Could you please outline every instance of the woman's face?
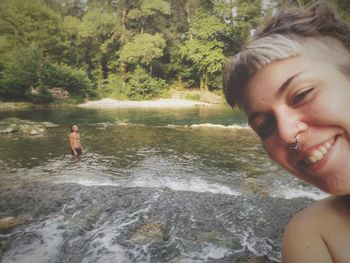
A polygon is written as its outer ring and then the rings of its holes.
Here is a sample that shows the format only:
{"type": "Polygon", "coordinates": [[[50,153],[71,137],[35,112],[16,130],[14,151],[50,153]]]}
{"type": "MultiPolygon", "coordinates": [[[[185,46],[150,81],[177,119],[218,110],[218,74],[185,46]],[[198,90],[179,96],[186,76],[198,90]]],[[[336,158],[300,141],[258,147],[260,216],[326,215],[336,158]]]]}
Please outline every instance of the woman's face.
{"type": "Polygon", "coordinates": [[[316,60],[301,56],[276,61],[270,64],[254,75],[243,92],[240,104],[248,116],[250,125],[260,137],[263,145],[269,156],[283,167],[301,179],[327,192],[337,195],[350,194],[350,82],[336,66],[326,61],[316,60]],[[298,134],[299,144],[299,149],[291,149],[290,145],[295,139],[298,134]]]}

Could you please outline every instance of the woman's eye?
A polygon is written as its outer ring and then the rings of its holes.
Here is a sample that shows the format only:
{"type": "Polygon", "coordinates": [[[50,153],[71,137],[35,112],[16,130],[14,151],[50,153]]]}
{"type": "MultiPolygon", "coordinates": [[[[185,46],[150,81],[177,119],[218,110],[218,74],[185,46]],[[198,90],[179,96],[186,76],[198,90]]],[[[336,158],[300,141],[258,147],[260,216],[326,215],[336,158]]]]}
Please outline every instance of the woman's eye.
{"type": "Polygon", "coordinates": [[[295,95],[292,99],[291,105],[294,106],[295,106],[303,102],[314,89],[315,88],[309,88],[295,95]]]}
{"type": "Polygon", "coordinates": [[[272,135],[275,129],[276,123],[275,119],[274,118],[270,118],[262,123],[257,129],[257,133],[261,139],[264,139],[272,135]]]}

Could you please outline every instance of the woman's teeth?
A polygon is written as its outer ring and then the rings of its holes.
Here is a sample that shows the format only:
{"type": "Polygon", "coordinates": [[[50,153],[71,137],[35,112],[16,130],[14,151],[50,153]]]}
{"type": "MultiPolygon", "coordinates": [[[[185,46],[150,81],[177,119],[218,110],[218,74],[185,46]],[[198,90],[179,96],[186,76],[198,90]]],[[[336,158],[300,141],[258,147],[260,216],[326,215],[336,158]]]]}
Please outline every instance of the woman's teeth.
{"type": "Polygon", "coordinates": [[[323,159],[324,155],[328,152],[332,145],[333,144],[329,141],[323,144],[316,149],[312,151],[310,155],[303,159],[304,162],[309,165],[314,164],[322,159],[323,159]]]}

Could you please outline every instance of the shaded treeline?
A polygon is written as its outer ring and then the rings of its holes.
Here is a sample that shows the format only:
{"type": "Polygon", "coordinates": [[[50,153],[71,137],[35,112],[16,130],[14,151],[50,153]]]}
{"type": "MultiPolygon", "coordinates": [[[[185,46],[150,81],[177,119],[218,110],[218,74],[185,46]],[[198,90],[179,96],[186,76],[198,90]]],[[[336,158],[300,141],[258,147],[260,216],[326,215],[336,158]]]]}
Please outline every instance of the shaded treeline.
{"type": "MultiPolygon", "coordinates": [[[[91,0],[0,0],[0,100],[30,100],[40,102],[53,100],[49,89],[53,87],[60,87],[67,90],[73,98],[92,97],[107,97],[138,99],[148,99],[155,96],[165,95],[169,86],[187,88],[199,87],[204,90],[220,90],[221,86],[223,65],[226,57],[233,54],[240,48],[252,29],[257,28],[276,3],[256,0],[91,0]]],[[[306,4],[300,1],[280,1],[276,4],[306,4]]],[[[345,11],[346,0],[337,0],[345,11]]]]}

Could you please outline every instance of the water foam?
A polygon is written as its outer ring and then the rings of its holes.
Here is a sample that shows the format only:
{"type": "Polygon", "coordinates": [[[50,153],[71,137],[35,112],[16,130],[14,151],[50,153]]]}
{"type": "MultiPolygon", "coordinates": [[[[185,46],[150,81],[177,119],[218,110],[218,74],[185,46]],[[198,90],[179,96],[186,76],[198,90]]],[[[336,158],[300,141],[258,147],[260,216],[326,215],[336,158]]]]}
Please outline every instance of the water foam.
{"type": "Polygon", "coordinates": [[[206,123],[201,124],[179,125],[175,124],[159,125],[147,125],[140,123],[133,123],[126,121],[117,121],[115,122],[105,122],[90,124],[90,126],[96,126],[98,130],[99,129],[105,129],[109,127],[122,126],[128,126],[139,127],[150,126],[162,128],[164,127],[169,128],[189,128],[198,129],[202,128],[219,129],[231,129],[235,130],[240,129],[247,129],[247,130],[251,129],[247,124],[241,125],[237,124],[227,125],[220,124],[206,123]]]}
{"type": "Polygon", "coordinates": [[[307,189],[299,188],[291,188],[290,186],[286,186],[282,188],[270,194],[272,195],[270,196],[287,199],[303,198],[307,198],[313,200],[318,200],[323,199],[329,196],[329,195],[317,189],[311,188],[305,188],[307,189]]]}
{"type": "MultiPolygon", "coordinates": [[[[89,240],[89,244],[86,248],[87,252],[82,261],[82,263],[86,263],[95,262],[99,263],[112,262],[136,262],[130,259],[130,257],[137,259],[141,257],[143,260],[138,262],[150,262],[147,253],[142,253],[145,247],[136,245],[136,249],[131,249],[118,244],[118,240],[123,239],[123,232],[127,230],[141,218],[141,216],[148,212],[150,208],[150,204],[145,204],[146,206],[140,210],[132,212],[122,213],[115,217],[112,220],[108,218],[109,214],[105,217],[101,216],[99,222],[96,222],[95,228],[87,234],[87,240],[89,240]]],[[[154,202],[160,196],[154,195],[150,202],[154,202]]]]}
{"type": "Polygon", "coordinates": [[[95,263],[116,262],[128,262],[127,251],[122,247],[116,244],[115,243],[116,233],[115,229],[111,228],[107,228],[103,229],[98,228],[93,231],[94,233],[93,237],[90,237],[93,239],[90,244],[88,252],[81,262],[84,263],[97,262],[95,263]],[[105,253],[101,253],[102,250],[105,253]]]}
{"type": "Polygon", "coordinates": [[[175,191],[181,191],[198,192],[202,193],[207,192],[217,194],[223,194],[232,195],[236,196],[241,194],[240,193],[229,188],[229,187],[222,185],[218,183],[211,183],[201,178],[192,176],[190,177],[179,177],[181,176],[173,177],[169,177],[165,176],[161,177],[157,176],[144,176],[143,178],[139,177],[129,183],[131,186],[136,187],[163,188],[167,188],[171,189],[175,191]]]}
{"type": "Polygon", "coordinates": [[[208,128],[225,129],[250,129],[250,127],[249,126],[245,126],[236,124],[230,125],[215,124],[209,123],[202,123],[204,124],[199,124],[185,125],[185,127],[192,128],[208,128]]]}
{"type": "Polygon", "coordinates": [[[180,191],[197,192],[204,193],[206,192],[216,194],[224,194],[237,196],[242,194],[224,185],[217,183],[212,183],[205,180],[201,178],[192,176],[184,177],[181,176],[173,177],[150,175],[135,175],[127,178],[119,179],[115,179],[103,177],[91,176],[77,177],[67,176],[55,179],[57,183],[73,183],[89,187],[96,186],[109,186],[120,187],[143,188],[168,188],[175,191],[180,191]]]}
{"type": "Polygon", "coordinates": [[[60,252],[60,248],[62,247],[63,243],[63,237],[64,229],[62,229],[63,220],[63,216],[60,216],[56,218],[51,218],[37,224],[32,225],[27,227],[24,232],[28,234],[28,238],[33,239],[28,242],[27,238],[17,241],[15,245],[16,249],[10,250],[5,253],[2,259],[2,263],[38,263],[55,262],[60,252]],[[29,238],[32,236],[34,238],[29,238]]]}
{"type": "Polygon", "coordinates": [[[231,249],[226,248],[217,246],[211,243],[201,243],[200,246],[200,250],[195,252],[193,251],[185,253],[184,254],[186,257],[191,258],[203,260],[215,260],[224,258],[233,254],[235,252],[231,249]]]}
{"type": "Polygon", "coordinates": [[[267,255],[269,259],[274,261],[279,262],[281,257],[281,253],[279,252],[274,251],[272,247],[273,241],[267,238],[260,238],[255,235],[254,230],[250,227],[249,227],[241,234],[240,234],[235,233],[239,236],[240,236],[242,248],[242,252],[245,248],[251,252],[255,255],[259,257],[267,255]]]}

